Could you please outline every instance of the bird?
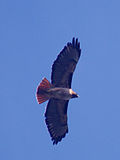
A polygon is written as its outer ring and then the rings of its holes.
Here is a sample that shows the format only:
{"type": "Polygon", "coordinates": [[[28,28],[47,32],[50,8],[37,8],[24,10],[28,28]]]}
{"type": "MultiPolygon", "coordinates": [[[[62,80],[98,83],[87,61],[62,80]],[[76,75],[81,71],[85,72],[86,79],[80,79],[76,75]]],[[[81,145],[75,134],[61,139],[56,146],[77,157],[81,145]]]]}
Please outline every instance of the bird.
{"type": "Polygon", "coordinates": [[[62,140],[66,135],[68,133],[67,112],[69,100],[73,98],[78,98],[79,96],[77,93],[72,90],[71,85],[72,81],[73,73],[74,72],[79,59],[81,55],[81,53],[80,42],[78,42],[78,38],[73,37],[72,42],[68,42],[66,45],[58,55],[52,66],[51,80],[51,84],[46,78],[43,78],[41,82],[39,84],[36,91],[36,97],[38,104],[40,104],[48,100],[49,100],[46,108],[45,115],[45,121],[50,135],[53,142],[53,145],[56,144],[62,140]]]}

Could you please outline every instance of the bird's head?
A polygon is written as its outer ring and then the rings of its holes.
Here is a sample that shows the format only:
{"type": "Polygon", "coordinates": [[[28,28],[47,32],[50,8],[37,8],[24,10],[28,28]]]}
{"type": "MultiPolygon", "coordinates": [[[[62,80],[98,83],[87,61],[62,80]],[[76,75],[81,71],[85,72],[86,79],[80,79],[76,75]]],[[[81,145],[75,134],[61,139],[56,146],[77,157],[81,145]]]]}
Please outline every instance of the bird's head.
{"type": "Polygon", "coordinates": [[[78,98],[80,96],[78,94],[71,89],[69,89],[69,93],[71,94],[71,98],[78,98]]]}

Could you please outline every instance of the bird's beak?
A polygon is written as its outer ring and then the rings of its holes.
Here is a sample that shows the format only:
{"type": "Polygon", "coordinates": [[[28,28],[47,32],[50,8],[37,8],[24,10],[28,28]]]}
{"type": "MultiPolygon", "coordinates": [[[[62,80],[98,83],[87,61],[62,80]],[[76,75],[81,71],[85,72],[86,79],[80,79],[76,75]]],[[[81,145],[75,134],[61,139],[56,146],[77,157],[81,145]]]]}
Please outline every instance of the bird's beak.
{"type": "Polygon", "coordinates": [[[76,98],[81,97],[77,94],[72,94],[72,98],[76,98]]]}

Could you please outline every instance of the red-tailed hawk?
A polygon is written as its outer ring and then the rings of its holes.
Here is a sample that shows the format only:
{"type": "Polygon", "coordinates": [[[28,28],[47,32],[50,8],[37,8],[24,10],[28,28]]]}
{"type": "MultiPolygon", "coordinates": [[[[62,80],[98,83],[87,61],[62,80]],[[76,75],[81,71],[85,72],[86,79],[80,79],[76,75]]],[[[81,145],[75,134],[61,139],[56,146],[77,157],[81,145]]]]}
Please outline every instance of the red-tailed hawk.
{"type": "Polygon", "coordinates": [[[45,77],[42,81],[37,88],[37,90],[36,97],[39,104],[43,103],[47,100],[49,100],[46,110],[45,115],[45,121],[48,128],[49,133],[52,138],[53,144],[57,144],[60,141],[65,137],[66,133],[68,133],[67,116],[67,111],[68,103],[71,98],[76,98],[79,96],[71,89],[71,85],[73,73],[76,67],[76,65],[80,57],[81,53],[80,44],[77,39],[73,38],[72,43],[68,43],[60,53],[57,58],[54,62],[52,67],[51,82],[51,84],[45,77]]]}

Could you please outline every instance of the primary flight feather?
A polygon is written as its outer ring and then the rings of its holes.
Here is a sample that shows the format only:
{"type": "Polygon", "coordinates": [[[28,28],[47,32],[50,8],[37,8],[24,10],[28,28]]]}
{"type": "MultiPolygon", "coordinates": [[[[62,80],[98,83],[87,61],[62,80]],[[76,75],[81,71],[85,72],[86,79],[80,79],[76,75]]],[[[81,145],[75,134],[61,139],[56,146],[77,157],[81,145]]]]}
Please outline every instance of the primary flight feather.
{"type": "Polygon", "coordinates": [[[54,62],[52,66],[51,80],[51,84],[45,77],[42,81],[37,88],[36,97],[39,104],[40,104],[48,100],[49,100],[46,110],[45,115],[45,121],[49,132],[53,142],[53,144],[56,144],[63,139],[68,132],[67,115],[67,111],[68,103],[71,98],[76,98],[79,96],[71,89],[71,85],[73,73],[76,67],[76,65],[80,57],[81,53],[80,44],[77,39],[73,38],[72,43],[68,43],[60,53],[57,58],[54,62]]]}

